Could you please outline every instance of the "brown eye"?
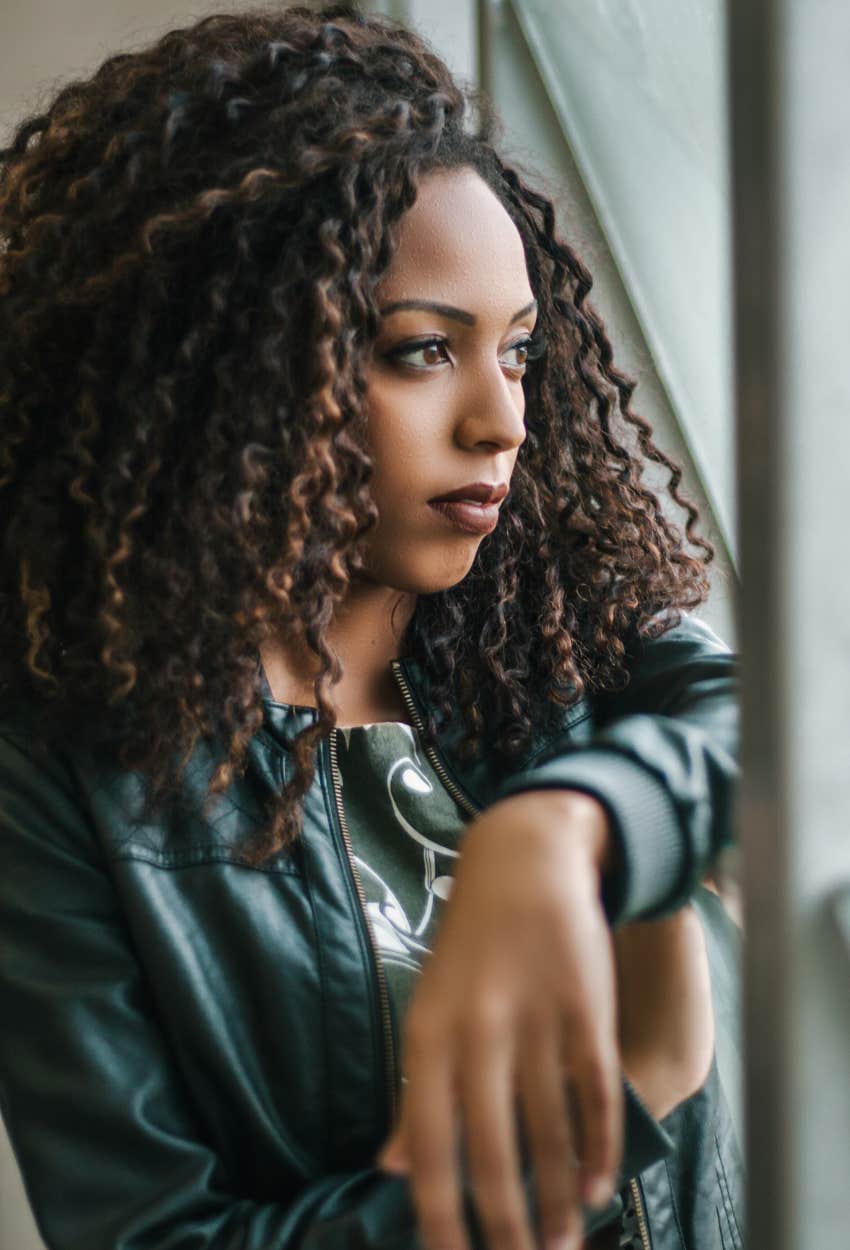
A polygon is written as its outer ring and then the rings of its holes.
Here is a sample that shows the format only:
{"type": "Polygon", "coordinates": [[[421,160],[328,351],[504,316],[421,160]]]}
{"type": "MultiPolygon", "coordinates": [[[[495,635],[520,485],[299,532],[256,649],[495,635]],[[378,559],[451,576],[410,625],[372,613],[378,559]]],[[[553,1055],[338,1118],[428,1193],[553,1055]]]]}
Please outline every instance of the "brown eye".
{"type": "Polygon", "coordinates": [[[507,359],[506,363],[513,368],[524,368],[530,357],[530,340],[525,339],[511,345],[507,350],[508,357],[513,352],[513,359],[507,359]]]}
{"type": "Polygon", "coordinates": [[[442,358],[441,352],[439,346],[434,343],[430,343],[421,348],[423,360],[425,364],[434,364],[439,362],[442,358]]]}
{"type": "Polygon", "coordinates": [[[395,361],[400,361],[414,369],[423,369],[443,363],[447,360],[446,343],[437,337],[405,344],[387,354],[389,359],[395,361]]]}
{"type": "Polygon", "coordinates": [[[532,337],[527,337],[513,344],[507,349],[508,353],[515,353],[514,359],[505,361],[512,368],[525,370],[526,366],[540,357],[545,352],[545,344],[542,340],[536,340],[532,337]]]}

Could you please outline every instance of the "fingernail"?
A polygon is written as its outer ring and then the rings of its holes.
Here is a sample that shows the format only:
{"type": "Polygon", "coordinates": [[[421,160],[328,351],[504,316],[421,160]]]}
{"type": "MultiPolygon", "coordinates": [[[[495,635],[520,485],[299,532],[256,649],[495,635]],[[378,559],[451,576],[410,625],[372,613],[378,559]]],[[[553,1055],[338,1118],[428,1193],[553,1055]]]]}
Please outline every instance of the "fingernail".
{"type": "Polygon", "coordinates": [[[592,1179],[587,1186],[586,1195],[587,1205],[597,1209],[605,1208],[614,1196],[614,1187],[609,1178],[599,1176],[592,1179]]]}
{"type": "Polygon", "coordinates": [[[564,1234],[546,1240],[545,1245],[545,1250],[578,1250],[579,1244],[579,1238],[568,1234],[564,1234]]]}

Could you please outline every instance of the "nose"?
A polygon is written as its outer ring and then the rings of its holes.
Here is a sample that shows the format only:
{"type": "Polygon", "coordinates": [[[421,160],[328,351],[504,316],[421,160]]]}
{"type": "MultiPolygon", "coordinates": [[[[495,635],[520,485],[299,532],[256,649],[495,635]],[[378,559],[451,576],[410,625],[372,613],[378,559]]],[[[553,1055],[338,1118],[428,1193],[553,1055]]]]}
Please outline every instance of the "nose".
{"type": "Polygon", "coordinates": [[[522,385],[519,381],[508,379],[496,362],[484,366],[470,374],[468,385],[459,397],[455,436],[459,445],[471,449],[483,446],[500,451],[512,451],[520,447],[527,434],[524,417],[525,397],[522,385]]]}

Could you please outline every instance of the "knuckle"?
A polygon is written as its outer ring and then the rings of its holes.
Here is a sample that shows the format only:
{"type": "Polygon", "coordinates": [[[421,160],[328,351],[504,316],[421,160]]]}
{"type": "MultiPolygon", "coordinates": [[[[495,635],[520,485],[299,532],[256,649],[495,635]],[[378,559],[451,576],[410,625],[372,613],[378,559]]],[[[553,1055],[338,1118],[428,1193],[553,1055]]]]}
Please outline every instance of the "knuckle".
{"type": "Polygon", "coordinates": [[[484,1196],[485,1200],[498,1202],[502,1195],[509,1173],[505,1154],[496,1141],[489,1136],[480,1134],[474,1144],[470,1144],[468,1152],[470,1168],[475,1179],[477,1192],[484,1196]]]}
{"type": "Polygon", "coordinates": [[[554,1122],[547,1121],[543,1124],[537,1126],[534,1134],[535,1150],[538,1166],[558,1168],[563,1167],[564,1161],[570,1154],[570,1138],[563,1120],[558,1119],[554,1122]]]}
{"type": "Polygon", "coordinates": [[[568,1161],[562,1155],[558,1158],[552,1157],[535,1159],[537,1195],[541,1217],[547,1214],[554,1221],[566,1219],[573,1211],[577,1200],[577,1185],[576,1162],[571,1155],[568,1161]]]}
{"type": "Polygon", "coordinates": [[[556,1046],[560,1035],[565,1031],[561,1018],[555,1019],[549,1011],[542,1011],[536,1008],[526,1008],[519,1017],[516,1030],[519,1037],[522,1057],[529,1075],[534,1075],[539,1067],[540,1061],[548,1058],[554,1039],[556,1046]]]}
{"type": "Polygon", "coordinates": [[[565,1038],[573,1040],[573,1048],[577,1053],[585,1045],[591,1023],[586,1005],[583,1001],[570,995],[565,997],[564,1001],[559,1004],[559,1014],[565,1038]]]}
{"type": "Polygon", "coordinates": [[[463,1022],[462,1033],[467,1042],[488,1047],[496,1044],[507,1036],[507,1019],[503,1006],[490,997],[480,997],[472,1006],[463,1022]]]}
{"type": "Polygon", "coordinates": [[[532,1002],[524,1006],[519,1018],[520,1030],[526,1042],[532,1047],[536,1047],[546,1042],[555,1030],[561,1030],[561,1019],[555,1021],[551,1010],[532,1002]]]}
{"type": "Polygon", "coordinates": [[[562,1046],[564,1057],[569,1059],[570,1066],[574,1066],[580,1059],[583,1051],[585,1030],[585,1022],[584,1017],[574,1004],[565,1001],[560,1007],[559,1017],[563,1039],[562,1046]]]}

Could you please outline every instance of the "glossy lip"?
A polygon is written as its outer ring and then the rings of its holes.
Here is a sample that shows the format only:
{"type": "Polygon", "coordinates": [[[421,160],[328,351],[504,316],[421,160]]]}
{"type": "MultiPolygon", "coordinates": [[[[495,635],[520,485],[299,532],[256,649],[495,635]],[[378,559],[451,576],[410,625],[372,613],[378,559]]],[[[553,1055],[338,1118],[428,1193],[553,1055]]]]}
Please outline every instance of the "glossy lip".
{"type": "Polygon", "coordinates": [[[499,515],[498,503],[474,503],[451,501],[429,501],[428,506],[456,528],[465,532],[481,536],[490,532],[498,525],[499,515]]]}
{"type": "Polygon", "coordinates": [[[508,484],[503,482],[495,483],[475,482],[445,493],[429,500],[429,504],[453,503],[459,501],[474,501],[476,505],[499,505],[508,493],[508,484]]]}

